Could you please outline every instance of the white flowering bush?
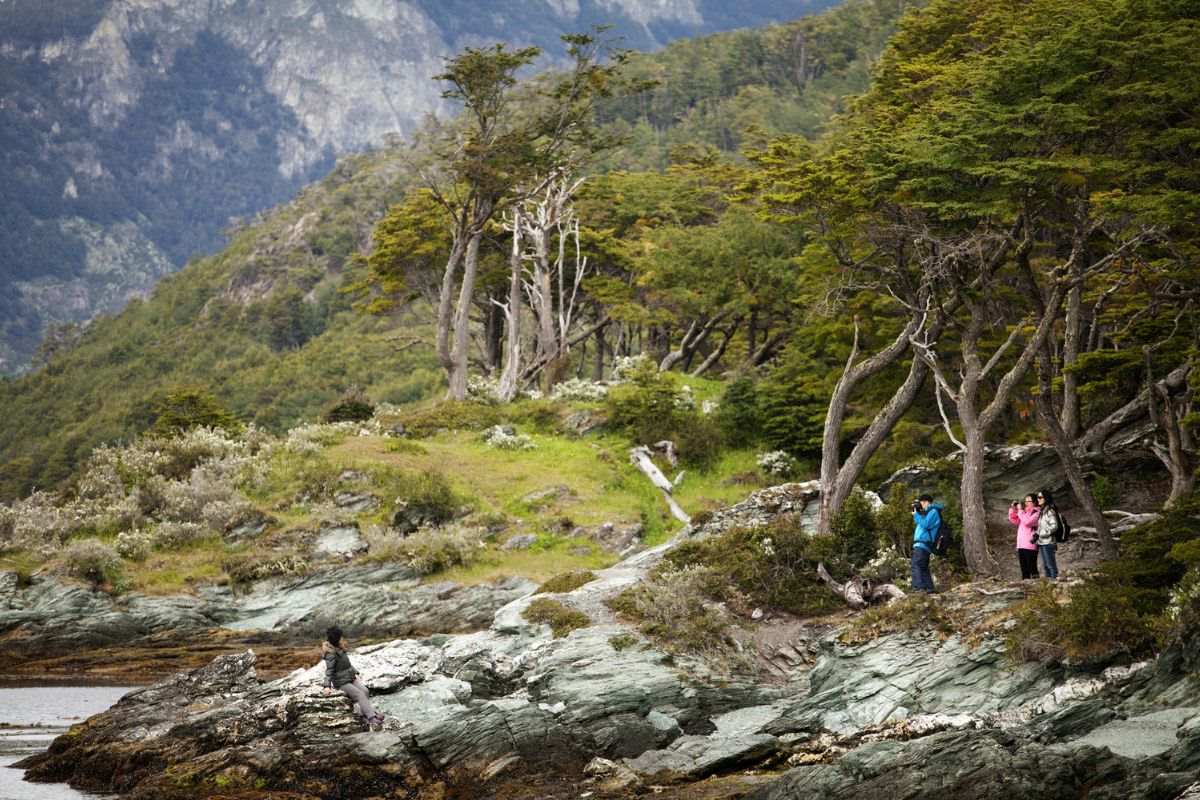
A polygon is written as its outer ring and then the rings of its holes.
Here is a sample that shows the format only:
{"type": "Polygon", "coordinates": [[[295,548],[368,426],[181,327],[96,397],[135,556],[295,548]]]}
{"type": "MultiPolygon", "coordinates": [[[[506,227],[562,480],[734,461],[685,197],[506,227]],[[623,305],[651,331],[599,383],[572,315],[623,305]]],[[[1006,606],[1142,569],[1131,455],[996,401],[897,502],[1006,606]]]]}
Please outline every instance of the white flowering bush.
{"type": "Polygon", "coordinates": [[[361,425],[354,422],[336,422],[338,423],[305,424],[289,430],[284,443],[285,449],[290,452],[302,455],[319,453],[325,446],[334,445],[347,436],[357,433],[361,425]]]}
{"type": "Polygon", "coordinates": [[[650,358],[642,353],[637,355],[617,357],[614,361],[610,379],[611,383],[620,383],[629,380],[632,375],[651,364],[650,358]]]}
{"type": "Polygon", "coordinates": [[[467,387],[467,398],[478,402],[493,403],[498,402],[498,382],[494,379],[477,375],[468,376],[467,387]]]}
{"type": "Polygon", "coordinates": [[[1197,614],[1200,610],[1200,567],[1193,566],[1184,576],[1171,591],[1170,598],[1165,614],[1166,620],[1174,627],[1179,627],[1186,622],[1194,624],[1197,614]]]}
{"type": "Polygon", "coordinates": [[[719,401],[708,399],[710,400],[704,400],[701,405],[701,413],[704,415],[710,415],[714,413],[719,409],[720,405],[719,401]]]}
{"type": "Polygon", "coordinates": [[[578,378],[572,378],[556,385],[551,392],[551,398],[555,400],[564,401],[591,402],[601,401],[607,396],[608,386],[578,378]]]}
{"type": "Polygon", "coordinates": [[[508,450],[529,450],[536,449],[536,445],[527,434],[511,433],[503,426],[497,425],[488,429],[483,436],[484,442],[490,447],[508,450]]]}
{"type": "Polygon", "coordinates": [[[116,585],[121,577],[121,558],[116,549],[95,538],[79,540],[71,543],[63,553],[63,563],[68,575],[88,581],[98,585],[106,582],[116,585]]]}
{"type": "Polygon", "coordinates": [[[254,513],[253,506],[244,498],[216,471],[201,467],[192,471],[187,480],[163,482],[159,487],[162,503],[157,514],[162,520],[203,523],[216,532],[254,513]]]}
{"type": "Polygon", "coordinates": [[[427,575],[443,571],[452,567],[469,565],[478,558],[485,546],[476,531],[457,526],[437,528],[423,528],[397,543],[396,551],[418,574],[427,575]]]}
{"type": "Polygon", "coordinates": [[[675,406],[677,410],[688,412],[694,412],[696,409],[696,402],[691,386],[683,385],[677,393],[675,399],[675,406]]]}
{"type": "Polygon", "coordinates": [[[154,547],[154,538],[150,532],[138,530],[120,532],[117,536],[115,546],[117,553],[126,560],[137,561],[145,560],[154,547]]]}
{"type": "Polygon", "coordinates": [[[167,521],[158,524],[153,530],[151,537],[151,546],[156,549],[167,550],[179,549],[212,535],[212,531],[204,525],[194,522],[188,522],[167,521]]]}
{"type": "Polygon", "coordinates": [[[757,466],[768,474],[778,477],[786,477],[791,475],[795,467],[795,460],[784,451],[778,450],[760,454],[757,458],[757,466]]]}
{"type": "Polygon", "coordinates": [[[66,502],[55,493],[38,491],[26,498],[16,501],[10,508],[6,526],[12,530],[10,536],[13,546],[35,548],[40,546],[61,544],[74,535],[93,526],[94,519],[90,504],[82,502],[66,502]]]}

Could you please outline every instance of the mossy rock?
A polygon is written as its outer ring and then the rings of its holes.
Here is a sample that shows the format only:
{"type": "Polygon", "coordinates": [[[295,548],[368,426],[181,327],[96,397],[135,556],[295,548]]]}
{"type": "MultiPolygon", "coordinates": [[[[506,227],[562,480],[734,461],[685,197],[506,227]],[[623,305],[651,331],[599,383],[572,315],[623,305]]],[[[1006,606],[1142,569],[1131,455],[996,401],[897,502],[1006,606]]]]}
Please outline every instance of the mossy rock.
{"type": "Polygon", "coordinates": [[[531,602],[523,613],[523,617],[529,622],[549,625],[555,638],[562,638],[574,630],[588,626],[592,623],[587,615],[550,598],[538,598],[531,602]]]}
{"type": "Polygon", "coordinates": [[[565,593],[570,592],[596,579],[596,574],[588,570],[575,570],[570,572],[560,574],[546,580],[538,589],[536,594],[542,594],[565,593]]]}

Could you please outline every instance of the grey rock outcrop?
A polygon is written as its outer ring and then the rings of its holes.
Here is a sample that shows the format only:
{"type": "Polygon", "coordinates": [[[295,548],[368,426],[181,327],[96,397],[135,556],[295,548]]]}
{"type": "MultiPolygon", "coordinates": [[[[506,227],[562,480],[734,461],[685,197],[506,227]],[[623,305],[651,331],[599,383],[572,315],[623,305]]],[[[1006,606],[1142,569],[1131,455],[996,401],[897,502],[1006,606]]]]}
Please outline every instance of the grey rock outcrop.
{"type": "Polygon", "coordinates": [[[489,584],[465,586],[447,582],[423,583],[409,567],[394,565],[354,565],[321,571],[299,578],[277,578],[259,582],[240,595],[225,587],[203,587],[194,595],[156,597],[134,594],[116,597],[51,578],[40,578],[24,589],[18,589],[15,579],[0,578],[0,634],[10,639],[9,646],[21,655],[67,652],[81,648],[127,643],[150,635],[174,632],[184,640],[189,633],[218,627],[238,631],[265,631],[293,638],[319,638],[324,628],[336,621],[360,635],[419,635],[437,632],[464,632],[487,627],[498,608],[535,590],[536,584],[516,577],[489,584]]]}

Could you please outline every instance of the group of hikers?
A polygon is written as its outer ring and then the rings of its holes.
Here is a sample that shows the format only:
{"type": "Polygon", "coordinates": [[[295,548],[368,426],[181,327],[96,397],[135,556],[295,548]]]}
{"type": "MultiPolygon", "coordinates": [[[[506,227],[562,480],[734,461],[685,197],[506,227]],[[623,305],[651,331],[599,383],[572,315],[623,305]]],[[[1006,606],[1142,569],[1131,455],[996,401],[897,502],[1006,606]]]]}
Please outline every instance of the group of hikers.
{"type": "MultiPolygon", "coordinates": [[[[1027,494],[1021,501],[1013,500],[1010,505],[1008,516],[1011,523],[1017,526],[1016,548],[1022,579],[1039,579],[1039,554],[1046,578],[1057,580],[1059,574],[1056,557],[1057,543],[1063,539],[1064,521],[1054,502],[1051,491],[1044,489],[1034,494],[1027,494]]],[[[915,525],[911,560],[912,588],[915,592],[935,593],[935,589],[930,568],[930,556],[942,546],[938,535],[943,532],[942,504],[935,503],[931,495],[923,494],[913,504],[913,517],[915,525]]]]}

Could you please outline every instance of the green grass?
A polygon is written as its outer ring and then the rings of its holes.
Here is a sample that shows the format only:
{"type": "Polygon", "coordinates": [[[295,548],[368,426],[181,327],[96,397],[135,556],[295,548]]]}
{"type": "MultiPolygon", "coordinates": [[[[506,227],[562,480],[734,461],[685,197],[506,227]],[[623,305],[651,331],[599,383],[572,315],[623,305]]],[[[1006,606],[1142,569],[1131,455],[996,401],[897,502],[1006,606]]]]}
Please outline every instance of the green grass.
{"type": "Polygon", "coordinates": [[[491,582],[504,577],[519,576],[527,578],[540,584],[559,575],[576,571],[588,571],[606,568],[616,562],[616,556],[604,551],[593,542],[587,540],[543,534],[534,546],[526,550],[507,551],[490,547],[482,553],[476,562],[466,567],[455,567],[430,577],[430,580],[447,580],[466,585],[475,585],[491,582]]]}

